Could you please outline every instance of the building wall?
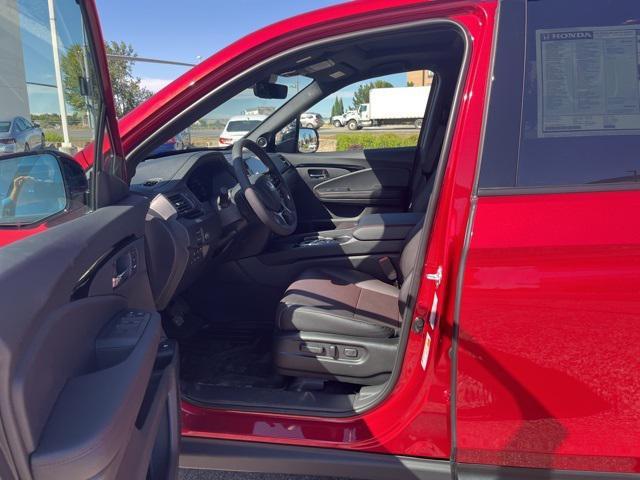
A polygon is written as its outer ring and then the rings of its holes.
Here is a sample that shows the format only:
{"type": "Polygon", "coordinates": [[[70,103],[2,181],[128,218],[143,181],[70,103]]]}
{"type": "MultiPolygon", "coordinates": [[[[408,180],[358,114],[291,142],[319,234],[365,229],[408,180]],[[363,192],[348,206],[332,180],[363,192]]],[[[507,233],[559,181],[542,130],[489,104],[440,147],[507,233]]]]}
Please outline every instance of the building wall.
{"type": "Polygon", "coordinates": [[[417,87],[420,86],[430,86],[432,82],[433,76],[433,72],[426,70],[407,72],[407,82],[417,87]]]}
{"type": "Polygon", "coordinates": [[[22,45],[20,33],[19,14],[16,0],[0,0],[0,119],[8,119],[17,115],[29,118],[29,105],[26,84],[22,45]]]}

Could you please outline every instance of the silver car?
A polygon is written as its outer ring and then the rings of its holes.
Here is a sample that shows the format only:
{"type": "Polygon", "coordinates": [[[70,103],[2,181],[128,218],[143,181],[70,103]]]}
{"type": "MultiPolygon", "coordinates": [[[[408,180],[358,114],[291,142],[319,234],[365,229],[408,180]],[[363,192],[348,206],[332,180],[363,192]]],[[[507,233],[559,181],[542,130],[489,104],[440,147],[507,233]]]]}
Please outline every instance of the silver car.
{"type": "Polygon", "coordinates": [[[316,113],[312,112],[306,112],[300,115],[300,126],[304,128],[309,128],[318,129],[324,125],[324,120],[321,114],[316,113]]]}
{"type": "Polygon", "coordinates": [[[12,119],[6,120],[0,120],[0,154],[6,154],[27,151],[34,149],[44,148],[45,143],[45,139],[43,131],[39,126],[20,116],[17,116],[12,119]]]}

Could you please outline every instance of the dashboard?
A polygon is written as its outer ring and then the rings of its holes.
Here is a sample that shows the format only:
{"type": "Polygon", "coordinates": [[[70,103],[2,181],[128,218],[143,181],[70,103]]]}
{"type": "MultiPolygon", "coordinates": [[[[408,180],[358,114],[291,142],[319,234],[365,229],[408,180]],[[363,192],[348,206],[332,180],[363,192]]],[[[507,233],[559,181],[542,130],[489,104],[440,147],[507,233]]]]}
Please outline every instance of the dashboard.
{"type": "MultiPolygon", "coordinates": [[[[218,257],[229,250],[234,240],[241,236],[244,230],[257,220],[244,200],[231,163],[231,152],[205,150],[180,153],[150,159],[139,164],[131,183],[131,191],[148,197],[151,201],[147,234],[153,238],[149,238],[151,271],[153,269],[154,255],[159,264],[173,263],[171,270],[159,267],[155,269],[159,274],[154,273],[152,282],[159,282],[152,290],[165,291],[167,283],[174,283],[170,296],[191,282],[210,259],[218,257]],[[157,277],[180,277],[171,279],[157,277]]],[[[266,173],[269,169],[258,158],[250,156],[245,159],[250,178],[266,173]]],[[[270,156],[283,175],[291,166],[278,154],[270,156]]]]}

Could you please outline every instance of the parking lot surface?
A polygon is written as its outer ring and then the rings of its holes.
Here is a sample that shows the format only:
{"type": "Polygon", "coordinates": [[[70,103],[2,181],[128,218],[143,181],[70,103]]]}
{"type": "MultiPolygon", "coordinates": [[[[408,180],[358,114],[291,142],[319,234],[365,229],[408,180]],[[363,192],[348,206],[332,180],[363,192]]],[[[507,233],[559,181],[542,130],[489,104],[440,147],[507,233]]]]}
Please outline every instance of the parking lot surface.
{"type": "Polygon", "coordinates": [[[179,480],[350,480],[342,477],[324,477],[297,475],[275,474],[248,473],[238,472],[230,472],[206,470],[180,469],[179,480]]]}

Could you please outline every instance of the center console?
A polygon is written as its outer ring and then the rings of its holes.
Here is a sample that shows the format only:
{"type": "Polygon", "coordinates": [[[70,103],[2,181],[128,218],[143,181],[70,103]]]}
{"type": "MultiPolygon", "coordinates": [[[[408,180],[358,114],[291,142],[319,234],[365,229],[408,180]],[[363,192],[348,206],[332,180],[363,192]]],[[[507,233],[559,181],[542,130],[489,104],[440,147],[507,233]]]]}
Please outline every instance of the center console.
{"type": "Polygon", "coordinates": [[[354,227],[287,236],[275,239],[271,241],[264,252],[256,256],[250,256],[236,260],[233,272],[228,273],[241,275],[245,281],[279,289],[285,288],[305,269],[318,267],[355,269],[368,274],[383,281],[389,281],[389,272],[382,266],[389,263],[397,264],[407,236],[415,226],[423,221],[423,213],[386,213],[362,216],[354,227]]]}
{"type": "Polygon", "coordinates": [[[357,256],[383,253],[390,254],[398,254],[403,248],[405,239],[416,224],[422,221],[423,213],[386,213],[366,215],[361,218],[354,227],[346,229],[339,229],[291,236],[279,239],[271,244],[265,254],[259,256],[264,263],[275,265],[283,263],[289,263],[306,259],[337,256],[357,256]]]}

